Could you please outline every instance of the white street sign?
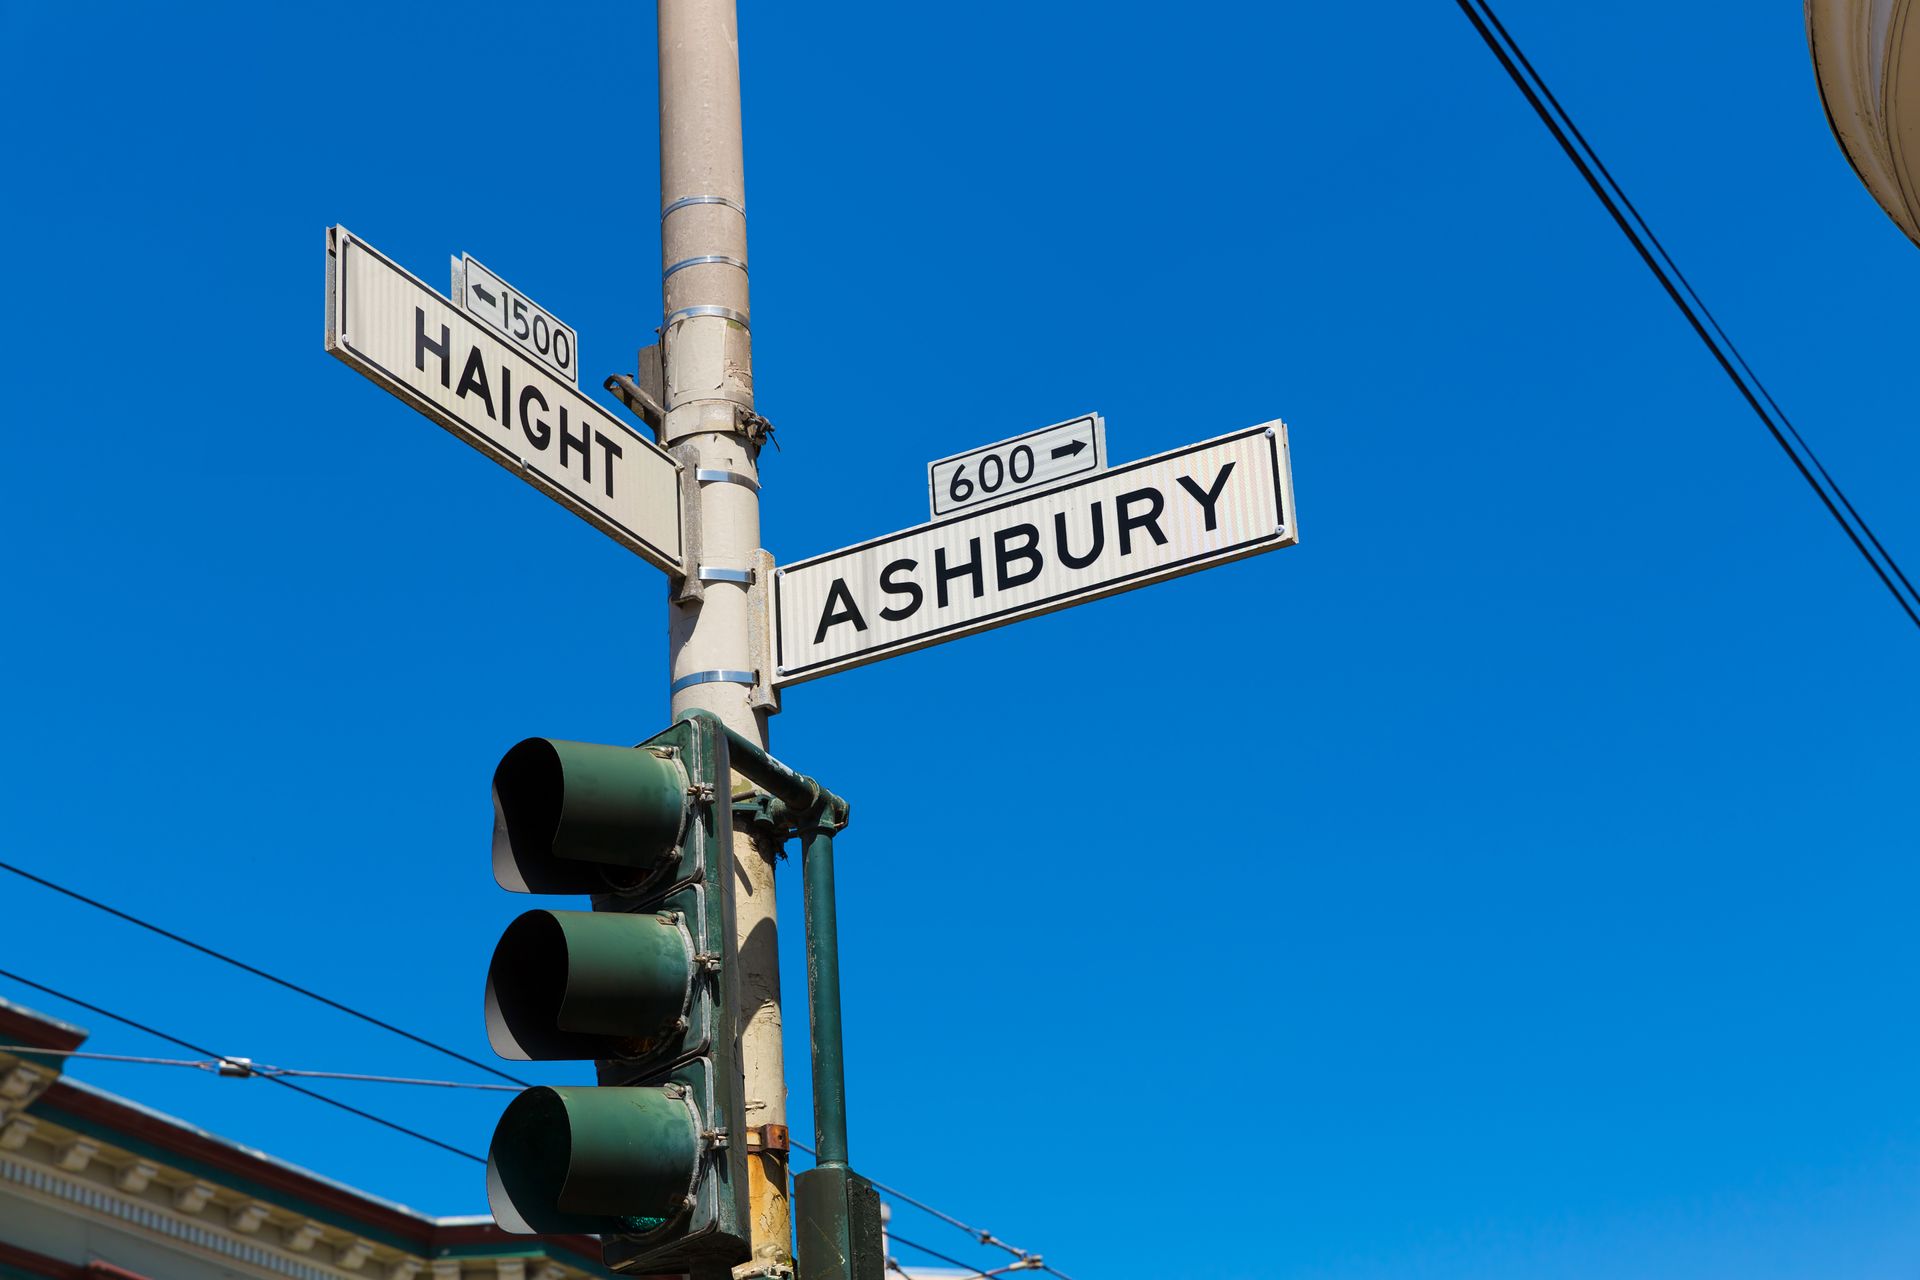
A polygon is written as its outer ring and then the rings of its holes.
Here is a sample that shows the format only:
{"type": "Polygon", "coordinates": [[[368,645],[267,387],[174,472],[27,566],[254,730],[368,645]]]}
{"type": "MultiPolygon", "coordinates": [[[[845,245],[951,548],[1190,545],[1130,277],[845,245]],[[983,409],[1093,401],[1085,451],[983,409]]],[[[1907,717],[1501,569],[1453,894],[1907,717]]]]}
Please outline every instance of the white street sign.
{"type": "Polygon", "coordinates": [[[685,572],[679,494],[682,472],[679,462],[486,328],[343,227],[328,229],[327,351],[660,568],[676,574],[685,572]]]}
{"type": "Polygon", "coordinates": [[[788,685],[1294,543],[1297,539],[1285,425],[1276,421],[1121,466],[1062,488],[978,509],[777,569],[771,599],[776,685],[788,685]]]}
{"type": "Polygon", "coordinates": [[[577,333],[469,255],[452,260],[452,298],[465,310],[478,317],[531,356],[578,387],[578,346],[577,333]]]}
{"type": "Polygon", "coordinates": [[[936,519],[973,507],[979,507],[1022,493],[1053,486],[1077,476],[1104,471],[1108,462],[1102,417],[1091,414],[935,461],[927,466],[932,518],[936,519]]]}

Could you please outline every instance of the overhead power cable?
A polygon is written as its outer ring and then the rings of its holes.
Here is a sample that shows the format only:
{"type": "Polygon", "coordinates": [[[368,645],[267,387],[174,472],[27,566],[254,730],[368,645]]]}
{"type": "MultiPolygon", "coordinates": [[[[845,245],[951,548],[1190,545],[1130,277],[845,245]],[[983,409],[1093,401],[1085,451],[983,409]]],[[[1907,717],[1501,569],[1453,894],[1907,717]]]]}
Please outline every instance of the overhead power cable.
{"type": "Polygon", "coordinates": [[[96,899],[4,861],[0,861],[0,868],[57,893],[92,907],[298,994],[523,1088],[531,1086],[531,1082],[309,989],[96,899]]]}
{"type": "Polygon", "coordinates": [[[292,1077],[488,1091],[519,1092],[520,1086],[287,1068],[260,1063],[245,1057],[229,1057],[210,1059],[175,1059],[44,1048],[30,1045],[0,1045],[0,1052],[49,1056],[130,1064],[196,1068],[232,1078],[271,1077],[292,1077]]]}
{"type": "MultiPolygon", "coordinates": [[[[244,962],[77,891],[1,860],[1,869],[166,938],[411,1041],[525,1087],[530,1083],[430,1040],[244,962]]],[[[1045,1262],[1043,1256],[1022,1249],[891,1186],[875,1181],[873,1185],[888,1196],[937,1218],[974,1238],[977,1242],[1004,1251],[1015,1259],[1016,1265],[1001,1270],[1040,1270],[1062,1280],[1072,1279],[1045,1262]]],[[[485,1159],[295,1084],[283,1078],[291,1073],[329,1078],[378,1080],[385,1082],[430,1084],[495,1090],[499,1086],[350,1075],[342,1073],[304,1073],[284,1071],[264,1077],[292,1089],[482,1164],[485,1159]]],[[[234,1068],[248,1060],[219,1055],[1,969],[0,977],[7,977],[112,1019],[234,1068]]],[[[795,1140],[792,1145],[812,1156],[817,1154],[809,1147],[795,1140]]],[[[175,1060],[150,1060],[172,1064],[175,1060]]],[[[32,1049],[41,1054],[48,1050],[32,1049]]]]}
{"type": "MultiPolygon", "coordinates": [[[[1044,1261],[1043,1255],[1024,1250],[998,1238],[990,1231],[977,1227],[868,1176],[867,1181],[882,1193],[935,1217],[974,1238],[978,1243],[1004,1251],[1016,1260],[1015,1265],[1000,1270],[1032,1269],[1044,1271],[1062,1280],[1071,1279],[1044,1261]]],[[[790,1138],[790,1145],[817,1159],[817,1151],[803,1143],[790,1138]]],[[[889,1233],[891,1237],[916,1248],[920,1247],[889,1233]]],[[[954,1263],[963,1267],[969,1264],[954,1263]]]]}
{"type": "MultiPolygon", "coordinates": [[[[5,969],[0,969],[0,977],[19,983],[200,1055],[236,1064],[245,1060],[227,1058],[201,1046],[5,969]]],[[[469,1160],[485,1164],[485,1158],[373,1113],[340,1101],[325,1094],[306,1088],[280,1076],[271,1075],[262,1077],[275,1084],[469,1160]]]]}
{"type": "Polygon", "coordinates": [[[1920,629],[1920,593],[1845,494],[1736,347],[1581,131],[1492,9],[1489,0],[1455,0],[1457,4],[1669,296],[1767,430],[1915,626],[1920,629]]]}
{"type": "MultiPolygon", "coordinates": [[[[961,1277],[956,1280],[986,1280],[1016,1271],[1041,1269],[1038,1264],[1016,1260],[1012,1263],[996,1268],[985,1270],[978,1269],[967,1263],[888,1231],[887,1237],[890,1242],[900,1244],[940,1261],[969,1272],[967,1276],[961,1277]]],[[[886,1261],[891,1269],[912,1280],[911,1274],[894,1259],[890,1257],[886,1261]]]]}

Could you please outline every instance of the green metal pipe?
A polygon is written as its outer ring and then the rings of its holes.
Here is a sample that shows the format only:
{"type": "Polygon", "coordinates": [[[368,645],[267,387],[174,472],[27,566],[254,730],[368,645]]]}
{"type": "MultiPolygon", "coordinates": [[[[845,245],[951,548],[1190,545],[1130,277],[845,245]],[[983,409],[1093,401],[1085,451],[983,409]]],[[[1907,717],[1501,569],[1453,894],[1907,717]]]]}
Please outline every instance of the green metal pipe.
{"type": "Polygon", "coordinates": [[[729,728],[713,713],[703,709],[693,709],[683,713],[682,719],[704,719],[728,740],[731,767],[763,788],[788,808],[802,826],[815,817],[827,817],[837,825],[845,825],[847,803],[809,776],[798,773],[771,756],[760,746],[729,728]]]}
{"type": "Polygon", "coordinates": [[[751,741],[734,732],[710,712],[694,708],[682,717],[704,719],[728,739],[730,766],[770,793],[787,811],[787,820],[803,839],[804,907],[810,1005],[816,1160],[818,1169],[845,1171],[848,1167],[843,1040],[833,864],[833,835],[847,824],[849,804],[808,776],[794,772],[751,741]]]}
{"type": "Polygon", "coordinates": [[[845,1169],[848,1161],[843,1044],[833,862],[833,832],[818,825],[804,832],[804,866],[806,945],[811,1014],[812,1078],[817,1165],[827,1169],[845,1169]]]}

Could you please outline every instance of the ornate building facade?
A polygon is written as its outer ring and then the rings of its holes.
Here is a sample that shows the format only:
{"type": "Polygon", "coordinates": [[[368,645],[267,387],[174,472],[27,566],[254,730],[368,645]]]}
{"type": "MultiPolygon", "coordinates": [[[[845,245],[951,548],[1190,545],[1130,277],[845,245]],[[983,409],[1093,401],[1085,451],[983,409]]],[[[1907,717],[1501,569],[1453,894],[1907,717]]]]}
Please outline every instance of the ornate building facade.
{"type": "MultiPolygon", "coordinates": [[[[505,1234],[487,1217],[432,1218],[327,1179],[64,1076],[58,1055],[0,1050],[0,1280],[234,1280],[582,1280],[609,1276],[599,1263],[599,1242],[587,1237],[531,1238],[505,1234]]],[[[87,1038],[85,1030],[0,1000],[0,1045],[73,1051],[87,1038]]]]}

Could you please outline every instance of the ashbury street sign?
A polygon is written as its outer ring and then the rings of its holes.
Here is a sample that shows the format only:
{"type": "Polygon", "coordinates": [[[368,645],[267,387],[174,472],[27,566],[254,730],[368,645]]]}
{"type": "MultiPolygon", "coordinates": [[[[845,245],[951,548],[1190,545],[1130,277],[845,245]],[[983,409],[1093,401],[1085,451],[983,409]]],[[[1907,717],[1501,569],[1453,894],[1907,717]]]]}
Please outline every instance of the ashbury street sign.
{"type": "Polygon", "coordinates": [[[679,493],[681,464],[560,378],[342,227],[328,229],[327,351],[661,569],[677,574],[685,573],[679,493]]]}
{"type": "Polygon", "coordinates": [[[772,594],[775,686],[791,684],[1291,544],[1297,540],[1285,427],[1275,421],[1118,467],[1046,493],[1005,501],[777,569],[772,594]]]}

